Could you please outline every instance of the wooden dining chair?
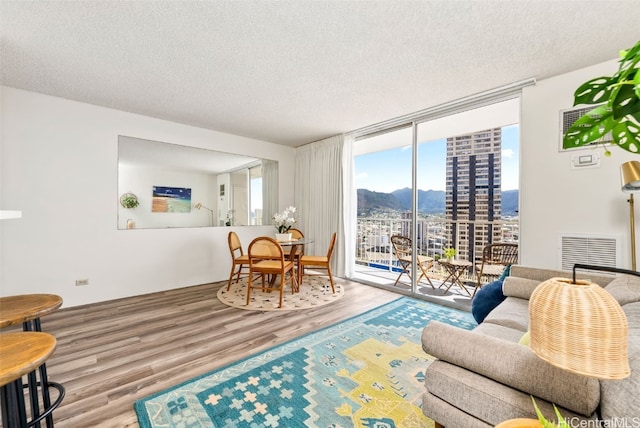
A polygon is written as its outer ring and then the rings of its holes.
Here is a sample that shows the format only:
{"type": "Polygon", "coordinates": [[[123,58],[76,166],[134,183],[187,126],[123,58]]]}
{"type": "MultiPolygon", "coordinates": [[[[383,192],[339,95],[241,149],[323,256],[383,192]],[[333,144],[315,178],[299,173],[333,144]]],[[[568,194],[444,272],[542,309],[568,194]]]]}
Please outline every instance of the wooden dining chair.
{"type": "Polygon", "coordinates": [[[335,288],[330,265],[333,252],[336,240],[337,234],[333,233],[326,257],[324,256],[303,255],[299,260],[298,265],[298,281],[301,286],[302,283],[303,275],[315,275],[328,276],[331,285],[332,291],[335,295],[335,288]],[[311,274],[309,273],[305,273],[305,266],[314,269],[326,270],[328,274],[318,273],[311,274]]]}
{"type": "MultiPolygon", "coordinates": [[[[404,273],[411,279],[411,274],[410,270],[412,265],[412,240],[407,237],[399,235],[395,235],[391,237],[391,241],[399,266],[401,270],[394,284],[395,287],[404,273]]],[[[422,278],[426,278],[427,282],[435,289],[435,288],[431,280],[427,274],[428,270],[433,266],[434,260],[432,257],[422,255],[418,255],[416,262],[421,273],[416,282],[420,282],[422,278]]]]}
{"type": "Polygon", "coordinates": [[[292,294],[298,290],[297,283],[297,279],[294,273],[294,262],[290,260],[286,260],[284,256],[284,252],[281,246],[275,239],[268,237],[258,237],[253,240],[249,246],[248,250],[249,264],[249,275],[246,304],[249,306],[251,290],[254,288],[269,291],[278,290],[280,294],[279,299],[279,308],[282,308],[283,292],[285,285],[285,278],[288,273],[290,277],[292,294]],[[261,275],[261,285],[254,285],[254,279],[257,274],[261,275]],[[265,276],[270,275],[273,277],[273,281],[265,282],[265,276]],[[274,277],[279,275],[279,281],[274,277]]]}
{"type": "Polygon", "coordinates": [[[232,264],[228,282],[227,291],[229,291],[234,276],[236,276],[236,283],[240,280],[241,274],[245,276],[249,275],[249,258],[247,254],[244,254],[239,238],[235,232],[231,231],[228,234],[228,244],[232,259],[232,264]]]}

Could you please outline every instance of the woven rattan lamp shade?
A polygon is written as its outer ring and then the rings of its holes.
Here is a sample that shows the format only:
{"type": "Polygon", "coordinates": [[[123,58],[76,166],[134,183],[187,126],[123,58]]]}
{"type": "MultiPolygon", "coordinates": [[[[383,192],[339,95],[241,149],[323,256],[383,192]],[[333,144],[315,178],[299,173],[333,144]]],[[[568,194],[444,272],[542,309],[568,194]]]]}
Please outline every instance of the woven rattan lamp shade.
{"type": "Polygon", "coordinates": [[[628,377],[630,373],[627,350],[628,325],[626,317],[621,307],[613,297],[597,284],[587,281],[578,280],[574,285],[571,279],[563,278],[552,278],[538,286],[532,294],[529,304],[530,328],[530,348],[542,359],[554,365],[569,371],[601,379],[620,379],[628,377]]]}

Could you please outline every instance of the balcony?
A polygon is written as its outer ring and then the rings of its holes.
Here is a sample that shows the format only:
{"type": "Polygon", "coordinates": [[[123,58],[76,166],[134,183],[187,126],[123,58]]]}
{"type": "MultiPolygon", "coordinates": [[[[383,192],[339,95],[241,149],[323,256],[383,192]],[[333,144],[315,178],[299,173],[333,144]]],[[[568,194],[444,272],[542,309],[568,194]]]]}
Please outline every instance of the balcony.
{"type": "MultiPolygon", "coordinates": [[[[469,261],[474,265],[481,262],[483,246],[491,242],[518,242],[519,234],[519,223],[517,218],[502,219],[498,221],[453,221],[438,217],[418,219],[416,247],[418,254],[430,256],[437,260],[441,258],[445,248],[452,247],[457,249],[456,259],[469,261]]],[[[354,269],[354,279],[380,287],[395,289],[402,293],[412,294],[410,279],[404,274],[398,283],[394,288],[395,282],[401,272],[390,241],[391,236],[396,235],[411,236],[411,219],[359,217],[357,223],[356,262],[354,269]]],[[[440,287],[447,276],[446,270],[436,262],[428,272],[435,289],[423,279],[416,285],[415,296],[469,310],[471,298],[465,290],[456,285],[444,292],[447,285],[440,287]]],[[[472,294],[476,281],[474,268],[470,268],[459,277],[464,284],[468,284],[467,288],[472,294]]]]}

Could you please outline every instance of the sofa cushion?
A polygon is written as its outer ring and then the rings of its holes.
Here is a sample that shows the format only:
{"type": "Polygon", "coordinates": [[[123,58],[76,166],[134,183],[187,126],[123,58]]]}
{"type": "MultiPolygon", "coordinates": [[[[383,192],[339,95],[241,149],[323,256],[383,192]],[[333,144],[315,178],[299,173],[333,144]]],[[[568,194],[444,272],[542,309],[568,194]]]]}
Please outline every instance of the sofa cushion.
{"type": "Polygon", "coordinates": [[[497,324],[517,330],[521,332],[520,336],[529,329],[528,300],[512,297],[507,297],[502,303],[488,314],[483,323],[490,323],[497,324]]]}
{"type": "MultiPolygon", "coordinates": [[[[426,378],[425,383],[428,394],[435,396],[467,414],[473,415],[480,420],[493,426],[503,421],[514,418],[536,418],[535,410],[530,395],[498,382],[493,381],[481,375],[443,361],[437,360],[429,366],[425,374],[426,378]]],[[[556,420],[552,404],[540,398],[536,398],[536,403],[546,418],[556,420]]],[[[434,414],[423,399],[423,410],[428,417],[439,417],[438,421],[445,425],[462,428],[468,425],[451,425],[447,415],[434,414]]],[[[578,418],[578,420],[594,418],[595,413],[587,416],[577,414],[559,406],[562,416],[566,418],[578,418]]]]}
{"type": "Polygon", "coordinates": [[[640,302],[640,278],[632,275],[622,275],[617,277],[603,288],[608,292],[616,299],[621,306],[631,303],[640,302]]]}
{"type": "MultiPolygon", "coordinates": [[[[551,402],[585,416],[592,416],[600,401],[600,383],[595,379],[569,372],[554,366],[537,357],[530,348],[511,342],[483,335],[432,320],[422,331],[422,347],[427,354],[495,381],[551,402]]],[[[428,387],[430,391],[432,387],[429,380],[428,387]]],[[[441,392],[432,392],[440,396],[441,392]]],[[[462,384],[458,381],[458,388],[462,384]]]]}
{"type": "Polygon", "coordinates": [[[478,324],[482,323],[487,315],[506,298],[502,291],[503,279],[499,279],[484,286],[477,292],[472,301],[471,308],[472,315],[478,324]]]}
{"type": "Polygon", "coordinates": [[[605,380],[601,381],[601,415],[604,420],[614,420],[614,418],[619,418],[617,420],[627,419],[630,424],[634,416],[640,423],[640,401],[638,398],[638,391],[640,391],[640,303],[631,303],[623,306],[629,325],[628,352],[631,372],[630,376],[625,379],[619,380],[605,380]]]}
{"type": "Polygon", "coordinates": [[[446,427],[484,428],[494,428],[494,424],[490,425],[459,409],[436,396],[426,391],[423,395],[422,405],[423,413],[428,417],[446,427]]]}

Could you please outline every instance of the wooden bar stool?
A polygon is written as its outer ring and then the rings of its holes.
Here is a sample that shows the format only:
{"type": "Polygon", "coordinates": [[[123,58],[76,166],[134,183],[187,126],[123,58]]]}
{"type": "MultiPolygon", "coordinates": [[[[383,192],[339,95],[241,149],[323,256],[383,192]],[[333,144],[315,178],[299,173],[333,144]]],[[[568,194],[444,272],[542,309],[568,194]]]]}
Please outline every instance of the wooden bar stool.
{"type": "MultiPolygon", "coordinates": [[[[25,428],[37,423],[34,419],[28,423],[27,415],[23,392],[22,376],[33,372],[39,367],[43,366],[56,347],[56,339],[47,333],[37,332],[16,332],[12,333],[0,333],[0,383],[1,395],[0,404],[3,423],[4,427],[25,428]]],[[[49,416],[61,400],[57,400],[54,405],[44,409],[42,417],[49,416]]]]}
{"type": "MultiPolygon", "coordinates": [[[[24,332],[41,332],[41,326],[40,317],[56,311],[62,304],[62,297],[51,294],[30,294],[0,297],[0,329],[22,323],[24,332]]],[[[46,417],[46,424],[48,428],[54,428],[52,410],[59,406],[65,393],[64,387],[58,383],[49,381],[45,364],[44,363],[28,374],[28,385],[32,420],[28,425],[39,428],[42,420],[46,417]],[[52,405],[49,390],[50,386],[57,389],[59,393],[57,400],[52,405]],[[42,402],[45,412],[41,414],[39,400],[38,385],[42,395],[42,402]],[[51,410],[46,412],[46,408],[51,410]]]]}
{"type": "Polygon", "coordinates": [[[63,301],[61,297],[53,294],[29,294],[25,295],[20,295],[0,297],[0,329],[22,323],[25,329],[25,331],[39,331],[40,325],[39,319],[43,316],[54,312],[62,305],[63,301]],[[29,326],[24,326],[26,322],[29,326]]]}

